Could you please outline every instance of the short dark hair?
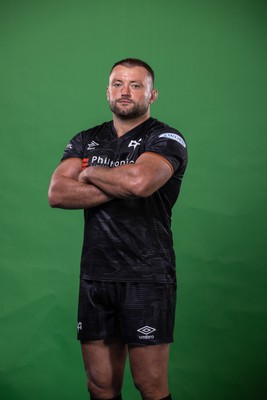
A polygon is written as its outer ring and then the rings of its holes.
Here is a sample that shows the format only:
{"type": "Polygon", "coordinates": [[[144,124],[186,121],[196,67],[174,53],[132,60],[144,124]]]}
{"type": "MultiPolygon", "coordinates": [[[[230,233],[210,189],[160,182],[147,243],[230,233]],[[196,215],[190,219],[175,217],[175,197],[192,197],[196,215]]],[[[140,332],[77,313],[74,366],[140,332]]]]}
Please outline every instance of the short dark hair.
{"type": "Polygon", "coordinates": [[[154,85],[155,74],[151,67],[145,62],[139,59],[135,58],[125,58],[115,63],[112,67],[110,73],[111,73],[116,66],[121,65],[122,65],[126,67],[131,67],[140,66],[145,68],[148,72],[151,77],[153,85],[154,85]]]}

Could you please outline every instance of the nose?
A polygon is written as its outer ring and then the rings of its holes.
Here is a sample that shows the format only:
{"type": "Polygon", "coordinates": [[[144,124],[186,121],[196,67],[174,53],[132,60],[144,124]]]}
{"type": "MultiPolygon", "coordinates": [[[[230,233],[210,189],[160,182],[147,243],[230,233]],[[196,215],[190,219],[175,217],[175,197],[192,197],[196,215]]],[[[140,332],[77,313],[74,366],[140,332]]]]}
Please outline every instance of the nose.
{"type": "Polygon", "coordinates": [[[121,95],[123,96],[127,96],[129,97],[131,95],[130,88],[128,85],[123,85],[121,89],[121,95]]]}

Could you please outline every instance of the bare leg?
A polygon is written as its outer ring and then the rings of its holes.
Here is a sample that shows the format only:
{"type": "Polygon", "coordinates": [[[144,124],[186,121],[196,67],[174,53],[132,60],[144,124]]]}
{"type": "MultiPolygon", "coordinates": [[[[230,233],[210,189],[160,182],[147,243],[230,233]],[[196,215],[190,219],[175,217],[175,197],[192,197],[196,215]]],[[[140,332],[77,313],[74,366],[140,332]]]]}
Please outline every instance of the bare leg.
{"type": "Polygon", "coordinates": [[[140,392],[143,400],[156,400],[164,398],[169,395],[168,380],[167,375],[168,371],[169,349],[169,344],[163,344],[159,345],[143,346],[129,348],[130,365],[133,378],[135,385],[140,392]]]}
{"type": "Polygon", "coordinates": [[[88,390],[93,397],[100,399],[109,399],[115,397],[120,394],[123,382],[124,371],[127,354],[127,346],[119,341],[109,341],[100,340],[83,343],[81,344],[83,359],[87,377],[88,390]]]}

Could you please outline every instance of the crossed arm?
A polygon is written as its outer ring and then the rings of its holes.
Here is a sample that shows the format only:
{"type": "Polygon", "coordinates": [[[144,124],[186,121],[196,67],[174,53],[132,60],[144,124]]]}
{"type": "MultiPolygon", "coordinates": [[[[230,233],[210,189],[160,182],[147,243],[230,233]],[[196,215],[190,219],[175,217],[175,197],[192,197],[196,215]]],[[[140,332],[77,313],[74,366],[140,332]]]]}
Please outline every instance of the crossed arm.
{"type": "Polygon", "coordinates": [[[156,191],[169,180],[173,173],[172,167],[166,159],[154,153],[143,153],[137,160],[135,164],[130,164],[121,166],[114,168],[109,168],[96,166],[88,167],[82,171],[82,160],[77,158],[72,158],[64,160],[57,168],[52,176],[49,188],[48,198],[51,207],[70,209],[74,209],[89,208],[103,204],[115,198],[140,197],[147,197],[156,191]]]}

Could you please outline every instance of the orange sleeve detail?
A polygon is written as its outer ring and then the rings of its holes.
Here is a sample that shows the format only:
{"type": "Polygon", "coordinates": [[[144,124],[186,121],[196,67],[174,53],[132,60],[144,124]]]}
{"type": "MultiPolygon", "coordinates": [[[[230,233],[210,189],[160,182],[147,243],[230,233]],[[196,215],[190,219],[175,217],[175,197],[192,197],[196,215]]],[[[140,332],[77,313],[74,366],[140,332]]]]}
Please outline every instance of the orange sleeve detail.
{"type": "Polygon", "coordinates": [[[154,156],[161,158],[170,168],[172,172],[173,173],[174,173],[174,169],[171,163],[163,156],[157,153],[151,152],[145,152],[148,154],[152,154],[154,156]]]}
{"type": "Polygon", "coordinates": [[[88,160],[90,159],[86,158],[83,158],[82,163],[82,170],[86,168],[88,165],[88,160]]]}

